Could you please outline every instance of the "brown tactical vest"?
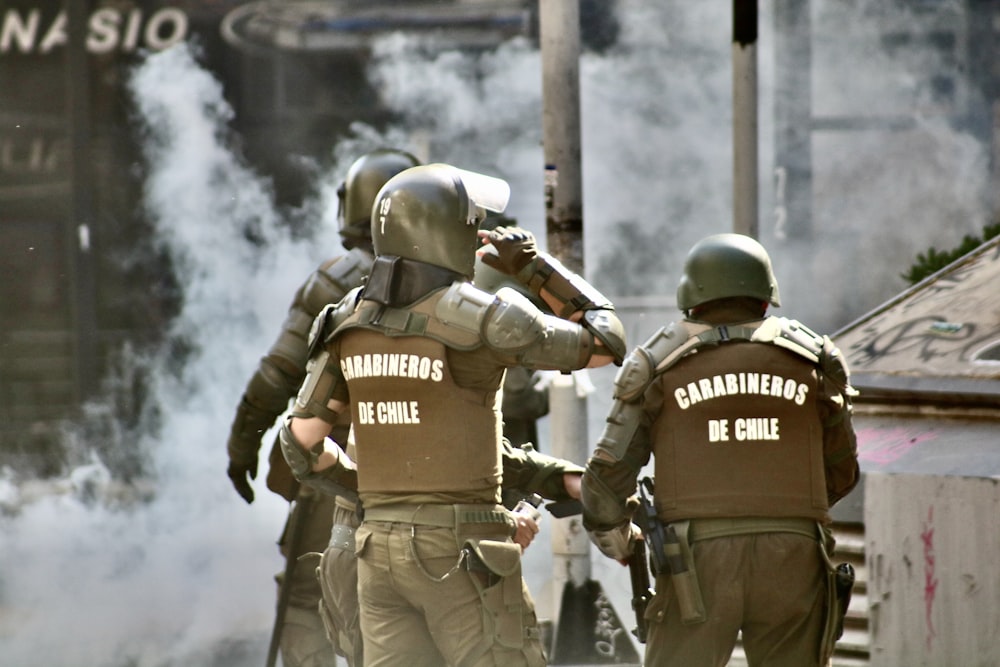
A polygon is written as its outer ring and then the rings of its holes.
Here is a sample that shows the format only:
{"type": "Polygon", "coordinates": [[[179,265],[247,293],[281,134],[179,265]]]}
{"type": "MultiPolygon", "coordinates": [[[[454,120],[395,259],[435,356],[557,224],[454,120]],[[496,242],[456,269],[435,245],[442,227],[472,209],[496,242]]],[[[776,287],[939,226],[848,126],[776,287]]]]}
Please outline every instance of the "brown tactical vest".
{"type": "Polygon", "coordinates": [[[388,336],[371,328],[350,328],[338,335],[339,359],[349,388],[357,454],[359,492],[402,494],[440,492],[444,493],[481,492],[485,502],[492,502],[500,482],[501,468],[500,446],[501,423],[496,403],[496,391],[480,391],[462,388],[455,384],[449,366],[448,347],[441,341],[421,335],[388,336]]]}
{"type": "Polygon", "coordinates": [[[730,342],[689,354],[656,379],[662,390],[662,411],[652,426],[651,434],[655,463],[655,500],[659,515],[664,521],[712,517],[799,517],[823,520],[827,515],[821,427],[816,402],[818,387],[814,366],[808,360],[768,343],[730,342]]]}

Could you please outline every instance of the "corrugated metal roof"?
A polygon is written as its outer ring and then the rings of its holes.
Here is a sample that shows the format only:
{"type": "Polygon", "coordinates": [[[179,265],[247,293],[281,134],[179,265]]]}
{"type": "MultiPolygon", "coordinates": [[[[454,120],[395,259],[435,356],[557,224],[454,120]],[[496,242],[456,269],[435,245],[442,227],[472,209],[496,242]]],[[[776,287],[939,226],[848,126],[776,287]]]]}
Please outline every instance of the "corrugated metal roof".
{"type": "Polygon", "coordinates": [[[925,393],[956,396],[978,396],[991,402],[1000,397],[1000,236],[993,239],[837,332],[832,337],[844,353],[852,372],[853,384],[863,391],[867,388],[876,392],[925,393]]]}

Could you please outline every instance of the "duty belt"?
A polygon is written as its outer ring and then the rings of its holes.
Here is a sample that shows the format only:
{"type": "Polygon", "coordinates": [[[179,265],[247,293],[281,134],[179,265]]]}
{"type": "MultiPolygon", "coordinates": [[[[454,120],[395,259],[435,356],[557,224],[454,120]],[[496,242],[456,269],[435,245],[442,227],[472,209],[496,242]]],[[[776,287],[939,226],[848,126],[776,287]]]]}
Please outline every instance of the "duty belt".
{"type": "Polygon", "coordinates": [[[697,541],[728,536],[767,533],[790,533],[802,535],[814,539],[818,539],[817,530],[817,522],[813,520],[800,518],[758,517],[742,517],[738,518],[719,518],[691,519],[688,534],[688,541],[692,543],[697,541]]]}
{"type": "Polygon", "coordinates": [[[452,528],[466,524],[496,524],[510,527],[514,524],[510,513],[501,506],[490,504],[456,504],[452,505],[432,504],[399,504],[365,509],[364,520],[452,528]]]}

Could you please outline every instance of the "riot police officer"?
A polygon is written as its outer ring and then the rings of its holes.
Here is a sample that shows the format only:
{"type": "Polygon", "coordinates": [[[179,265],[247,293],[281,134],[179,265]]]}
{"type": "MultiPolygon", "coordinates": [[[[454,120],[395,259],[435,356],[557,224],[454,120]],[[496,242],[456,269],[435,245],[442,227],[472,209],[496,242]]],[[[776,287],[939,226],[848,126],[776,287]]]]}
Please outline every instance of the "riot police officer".
{"type": "Polygon", "coordinates": [[[677,292],[677,303],[686,318],[661,329],[629,355],[616,379],[614,400],[601,438],[589,460],[583,482],[584,519],[592,540],[604,554],[622,561],[629,556],[640,533],[632,521],[639,470],[654,457],[653,514],[645,539],[657,567],[656,592],[645,613],[648,626],[645,664],[652,666],[724,667],[740,633],[750,665],[799,666],[824,664],[833,646],[829,554],[833,544],[824,528],[831,521],[827,509],[856,485],[859,473],[851,412],[852,391],[844,359],[829,337],[817,335],[797,321],[766,315],[767,306],[779,306],[778,287],[767,252],[756,240],[736,233],[707,236],[690,249],[677,292]]]}
{"type": "Polygon", "coordinates": [[[506,368],[517,365],[566,371],[621,360],[625,334],[609,300],[537,248],[531,233],[502,227],[484,234],[494,250],[487,262],[520,280],[563,316],[545,315],[526,298],[511,289],[488,294],[470,283],[484,210],[503,211],[510,191],[504,181],[441,164],[410,168],[389,181],[378,195],[371,216],[376,259],[367,283],[316,319],[309,374],[280,433],[283,452],[300,479],[342,481],[354,474],[365,517],[356,533],[361,619],[366,665],[544,665],[533,606],[520,574],[520,547],[511,540],[512,516],[500,505],[501,435],[497,396],[506,368]],[[347,411],[351,413],[358,467],[342,466],[347,456],[327,437],[331,428],[347,411]]]}
{"type": "MultiPolygon", "coordinates": [[[[238,405],[227,445],[229,459],[228,474],[237,492],[250,504],[255,497],[249,481],[256,478],[261,437],[287,409],[306,373],[308,331],[315,317],[326,304],[337,302],[350,290],[360,285],[373,260],[370,219],[371,206],[379,190],[390,177],[420,163],[413,155],[397,149],[378,149],[360,157],[350,166],[338,191],[338,226],[343,245],[347,252],[324,261],[296,291],[279,335],[251,377],[238,405]]],[[[323,667],[335,665],[335,661],[318,608],[321,592],[316,576],[316,568],[304,562],[293,567],[291,580],[280,584],[289,587],[281,636],[282,663],[288,667],[323,667]]],[[[269,455],[268,488],[292,503],[285,529],[279,541],[279,549],[285,558],[294,561],[304,554],[323,551],[329,542],[335,500],[333,495],[312,495],[309,489],[302,489],[291,474],[276,442],[269,455]],[[298,544],[293,544],[292,526],[300,526],[298,544]]],[[[338,432],[346,434],[349,421],[338,426],[338,432]]]]}

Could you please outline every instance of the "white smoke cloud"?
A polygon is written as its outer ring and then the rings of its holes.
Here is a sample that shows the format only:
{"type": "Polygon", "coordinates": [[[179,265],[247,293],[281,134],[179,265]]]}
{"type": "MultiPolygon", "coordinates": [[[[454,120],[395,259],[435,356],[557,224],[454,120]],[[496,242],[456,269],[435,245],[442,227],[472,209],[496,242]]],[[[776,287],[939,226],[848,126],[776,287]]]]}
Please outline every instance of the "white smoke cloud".
{"type": "MultiPolygon", "coordinates": [[[[885,118],[910,125],[906,130],[817,131],[813,133],[813,242],[780,241],[774,209],[773,146],[774,73],[777,62],[790,56],[774,51],[772,6],[760,6],[758,53],[759,174],[761,186],[760,238],[771,251],[782,290],[783,312],[827,332],[843,325],[907,287],[901,276],[926,247],[951,248],[989,222],[987,148],[951,118],[975,89],[956,75],[958,51],[936,50],[927,35],[957,27],[962,15],[942,8],[937,12],[916,12],[903,6],[867,0],[811,6],[813,59],[811,87],[796,94],[809,95],[815,117],[851,122],[885,118]],[[953,104],[939,98],[934,83],[951,78],[957,81],[953,104]]],[[[620,0],[618,44],[603,54],[586,53],[581,57],[582,146],[586,273],[591,281],[611,295],[627,283],[640,285],[634,293],[672,297],[688,247],[705,234],[732,230],[732,6],[722,2],[645,2],[620,0]],[[621,245],[620,222],[634,223],[640,231],[642,248],[621,245]]],[[[432,50],[418,39],[395,36],[379,42],[371,76],[386,105],[401,114],[409,131],[426,135],[431,157],[500,175],[513,183],[510,213],[544,240],[541,68],[540,54],[527,42],[516,41],[477,56],[432,50]]]]}
{"type": "Polygon", "coordinates": [[[232,115],[218,82],[198,65],[191,50],[181,46],[148,57],[130,81],[145,135],[148,164],[145,202],[155,228],[156,242],[168,252],[184,290],[181,308],[165,337],[167,345],[152,357],[132,361],[149,369],[148,416],[132,446],[149,454],[152,486],[137,498],[134,492],[117,500],[107,472],[98,461],[30,498],[26,489],[7,482],[2,498],[14,516],[5,518],[0,558],[5,564],[0,646],[3,664],[15,666],[232,665],[259,661],[270,634],[275,595],[272,577],[283,565],[275,545],[288,504],[263,489],[263,461],[255,505],[247,507],[226,478],[225,440],[242,389],[279,327],[295,289],[336,242],[336,228],[323,239],[291,241],[287,222],[275,211],[269,184],[254,174],[228,146],[227,125],[232,115]]]}

